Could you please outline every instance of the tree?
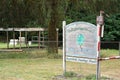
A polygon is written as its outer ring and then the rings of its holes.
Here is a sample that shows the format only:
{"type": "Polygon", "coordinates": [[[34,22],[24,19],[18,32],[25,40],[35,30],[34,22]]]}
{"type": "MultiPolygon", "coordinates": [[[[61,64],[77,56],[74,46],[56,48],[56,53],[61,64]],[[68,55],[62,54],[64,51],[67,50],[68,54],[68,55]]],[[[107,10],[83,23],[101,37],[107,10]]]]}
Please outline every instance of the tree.
{"type": "Polygon", "coordinates": [[[109,18],[105,18],[105,29],[104,36],[102,40],[107,41],[120,41],[120,37],[119,39],[120,35],[120,26],[119,28],[120,24],[120,13],[116,13],[118,14],[110,15],[110,17],[109,18]]]}
{"type": "MultiPolygon", "coordinates": [[[[55,39],[56,34],[56,29],[54,28],[62,28],[61,25],[62,21],[65,20],[68,22],[66,23],[70,23],[74,21],[85,21],[90,22],[96,24],[96,16],[99,15],[99,11],[102,10],[103,10],[108,14],[113,16],[114,15],[117,17],[120,12],[120,0],[82,0],[8,0],[10,1],[4,0],[0,0],[0,26],[5,28],[10,27],[40,27],[49,28],[49,40],[52,41],[56,41],[56,37],[55,39]],[[53,34],[54,32],[55,34],[53,34]]],[[[114,33],[112,37],[110,33],[108,36],[108,29],[107,25],[112,26],[117,26],[113,28],[116,29],[118,29],[119,24],[118,23],[119,19],[118,21],[116,18],[110,17],[105,19],[107,20],[105,24],[105,34],[113,40],[120,40],[116,38],[113,39],[113,36],[119,36],[114,33]],[[112,21],[112,25],[110,22],[110,18],[113,20],[112,21]],[[114,22],[116,23],[117,21],[117,24],[113,24],[114,22]]],[[[56,52],[58,51],[54,50],[50,52],[56,52]]],[[[104,40],[108,40],[107,36],[106,39],[102,39],[104,40]]],[[[53,43],[52,43],[48,46],[50,47],[53,43]]],[[[112,28],[114,27],[110,27],[108,28],[112,28]]]]}
{"type": "Polygon", "coordinates": [[[57,37],[57,30],[55,30],[59,27],[60,29],[62,25],[61,24],[62,22],[65,18],[65,16],[69,2],[69,0],[50,0],[48,1],[50,5],[50,10],[49,8],[50,12],[50,19],[48,27],[48,32],[49,42],[50,40],[48,47],[48,52],[51,53],[58,53],[57,37]]]}
{"type": "Polygon", "coordinates": [[[50,0],[50,3],[49,1],[51,8],[51,12],[50,17],[51,15],[49,24],[48,29],[48,41],[49,39],[48,52],[51,53],[58,53],[57,42],[56,43],[57,39],[57,33],[56,29],[58,25],[57,26],[58,20],[58,9],[57,11],[58,7],[58,3],[59,5],[58,0],[50,0]]]}

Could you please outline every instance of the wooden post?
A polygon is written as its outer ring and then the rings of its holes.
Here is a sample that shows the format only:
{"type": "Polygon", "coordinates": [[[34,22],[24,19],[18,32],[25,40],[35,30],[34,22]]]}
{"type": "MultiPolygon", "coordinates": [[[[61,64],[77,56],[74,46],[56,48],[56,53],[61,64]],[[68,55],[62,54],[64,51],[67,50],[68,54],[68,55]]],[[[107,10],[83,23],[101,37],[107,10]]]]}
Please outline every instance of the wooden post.
{"type": "Polygon", "coordinates": [[[120,41],[119,43],[119,57],[120,55],[120,41]]]}
{"type": "Polygon", "coordinates": [[[13,41],[14,45],[13,43],[13,49],[15,49],[15,32],[13,27],[13,41]]]}
{"type": "Polygon", "coordinates": [[[38,46],[40,50],[40,30],[38,33],[38,46]]]}
{"type": "Polygon", "coordinates": [[[58,44],[59,32],[58,34],[59,29],[57,29],[57,46],[56,51],[58,54],[58,44]]]}
{"type": "MultiPolygon", "coordinates": [[[[29,40],[28,42],[28,46],[27,46],[29,50],[29,40]]],[[[30,32],[27,32],[27,37],[29,33],[30,32]]]]}
{"type": "Polygon", "coordinates": [[[42,46],[45,47],[45,40],[44,42],[45,38],[44,40],[45,35],[44,37],[44,30],[42,33],[42,46]]]}
{"type": "Polygon", "coordinates": [[[66,38],[65,40],[66,35],[65,30],[66,32],[65,28],[66,24],[66,21],[63,21],[62,25],[63,29],[63,74],[67,73],[66,72],[66,38]]]}
{"type": "Polygon", "coordinates": [[[27,39],[27,30],[25,33],[25,40],[26,48],[28,46],[27,39]]]}
{"type": "Polygon", "coordinates": [[[7,37],[7,48],[9,48],[9,40],[8,31],[6,31],[7,37]]]}
{"type": "MultiPolygon", "coordinates": [[[[97,21],[97,29],[98,27],[97,32],[98,37],[99,35],[98,40],[98,48],[100,48],[100,46],[101,42],[100,44],[101,40],[100,38],[103,37],[104,29],[104,15],[103,17],[104,11],[100,11],[100,16],[97,16],[96,23],[97,21]]],[[[100,49],[98,49],[99,51],[98,50],[97,60],[96,73],[96,80],[100,80],[100,64],[99,60],[100,56],[100,49]]]]}
{"type": "Polygon", "coordinates": [[[21,30],[19,33],[19,38],[20,50],[21,48],[21,30]]]}

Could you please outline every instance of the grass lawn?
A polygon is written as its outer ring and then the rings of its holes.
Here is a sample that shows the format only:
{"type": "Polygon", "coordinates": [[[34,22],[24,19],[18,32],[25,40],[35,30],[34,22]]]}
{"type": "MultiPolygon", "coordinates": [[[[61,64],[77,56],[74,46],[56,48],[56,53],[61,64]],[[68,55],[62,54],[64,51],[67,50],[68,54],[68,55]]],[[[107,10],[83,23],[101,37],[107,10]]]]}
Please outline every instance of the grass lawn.
{"type": "MultiPolygon", "coordinates": [[[[0,42],[0,48],[7,48],[7,43],[4,43],[0,42]]],[[[28,47],[34,47],[35,45],[35,47],[39,45],[37,44],[33,43],[35,44],[33,44],[28,47]]],[[[18,45],[15,45],[15,48],[20,48],[20,44],[16,44],[18,45]]],[[[26,44],[21,44],[21,47],[26,47],[26,44]]],[[[14,45],[9,45],[9,48],[14,48],[14,45]]]]}
{"type": "MultiPolygon", "coordinates": [[[[22,52],[0,52],[0,80],[52,80],[53,77],[57,75],[61,75],[63,74],[62,65],[62,59],[61,57],[57,59],[51,59],[47,57],[45,57],[46,55],[46,50],[40,49],[42,50],[35,49],[37,50],[30,49],[30,50],[22,52]]],[[[101,67],[101,76],[110,77],[108,78],[113,78],[113,80],[119,80],[120,78],[120,59],[116,60],[111,60],[103,61],[99,62],[101,63],[100,69],[101,67]]],[[[91,75],[96,73],[96,66],[91,64],[80,63],[74,62],[67,62],[67,71],[71,71],[81,75],[88,76],[86,75],[91,75]]],[[[117,50],[112,50],[106,49],[108,50],[101,50],[101,55],[102,57],[106,57],[111,56],[118,55],[119,51],[117,50]]],[[[73,78],[67,80],[79,80],[79,79],[74,78],[72,79],[73,78]]],[[[59,52],[60,56],[62,55],[62,51],[60,49],[59,52]]],[[[82,80],[87,80],[84,78],[80,80],[82,80]]],[[[96,79],[91,79],[94,80],[96,79]]]]}
{"type": "Polygon", "coordinates": [[[60,59],[47,59],[41,58],[43,59],[1,59],[0,62],[0,80],[51,80],[52,76],[59,74],[62,74],[62,63],[60,59]]]}
{"type": "Polygon", "coordinates": [[[0,41],[0,48],[7,48],[7,43],[1,43],[0,41]]]}
{"type": "MultiPolygon", "coordinates": [[[[62,59],[55,59],[41,58],[38,58],[34,59],[0,59],[0,80],[52,80],[52,76],[53,78],[54,76],[63,74],[62,67],[62,59]]],[[[105,61],[101,62],[101,75],[103,76],[115,78],[113,80],[119,79],[118,80],[120,79],[119,73],[120,75],[120,66],[119,68],[120,64],[119,65],[120,61],[120,60],[113,60],[109,61],[105,61]]],[[[73,71],[80,74],[85,75],[95,74],[95,65],[79,63],[67,62],[67,71],[73,71]]],[[[70,80],[72,80],[71,78],[70,80]]],[[[84,78],[83,80],[85,80],[84,78]]]]}

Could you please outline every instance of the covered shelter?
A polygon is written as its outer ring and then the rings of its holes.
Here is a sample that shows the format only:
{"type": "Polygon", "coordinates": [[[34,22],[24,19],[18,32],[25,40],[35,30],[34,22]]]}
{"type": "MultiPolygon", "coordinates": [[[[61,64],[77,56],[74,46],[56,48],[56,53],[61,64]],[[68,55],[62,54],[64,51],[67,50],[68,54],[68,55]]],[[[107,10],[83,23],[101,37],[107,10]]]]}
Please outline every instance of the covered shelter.
{"type": "MultiPolygon", "coordinates": [[[[15,49],[17,47],[15,46],[15,34],[16,34],[16,32],[19,32],[19,44],[20,44],[20,46],[19,49],[21,49],[21,42],[23,41],[20,39],[22,37],[22,32],[25,32],[25,43],[27,48],[28,47],[29,48],[29,45],[28,45],[28,32],[37,32],[38,35],[37,35],[38,36],[38,39],[37,42],[38,42],[38,48],[40,48],[41,45],[40,45],[40,42],[44,43],[44,40],[45,40],[44,32],[48,30],[44,28],[0,28],[0,31],[3,31],[6,32],[6,40],[7,40],[7,49],[9,49],[9,32],[13,32],[13,34],[12,34],[13,38],[12,39],[13,39],[13,49],[15,49]],[[44,35],[41,37],[42,34],[44,35]],[[41,39],[41,38],[43,38],[41,39]],[[41,41],[42,40],[42,41],[41,41]]],[[[55,30],[57,31],[57,42],[58,42],[58,29],[55,30]]]]}

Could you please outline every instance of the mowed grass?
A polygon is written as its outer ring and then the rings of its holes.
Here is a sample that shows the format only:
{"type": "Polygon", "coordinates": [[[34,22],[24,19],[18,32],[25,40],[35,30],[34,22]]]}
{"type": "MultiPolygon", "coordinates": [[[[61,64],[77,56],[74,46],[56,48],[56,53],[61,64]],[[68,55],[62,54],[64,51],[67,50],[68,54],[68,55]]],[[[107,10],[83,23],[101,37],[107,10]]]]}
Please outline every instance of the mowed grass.
{"type": "MultiPolygon", "coordinates": [[[[63,74],[62,65],[62,59],[53,59],[40,58],[36,59],[1,59],[0,62],[0,80],[52,80],[53,77],[57,75],[61,75],[63,74]]],[[[119,68],[120,64],[119,65],[120,61],[120,60],[114,60],[110,61],[107,61],[101,62],[101,75],[106,77],[113,78],[113,80],[119,80],[120,78],[119,74],[120,74],[119,68]]],[[[95,65],[87,64],[77,63],[71,62],[67,62],[67,71],[72,71],[78,74],[83,75],[88,75],[95,74],[96,70],[96,66],[95,65]]],[[[73,80],[75,79],[71,79],[69,80],[73,80]]],[[[84,78],[83,80],[85,80],[84,78]]]]}
{"type": "Polygon", "coordinates": [[[102,58],[105,57],[118,56],[120,56],[120,51],[119,50],[111,49],[103,49],[100,51],[100,55],[102,58]]]}
{"type": "MultiPolygon", "coordinates": [[[[48,55],[44,54],[46,53],[46,50],[43,49],[39,50],[30,49],[29,51],[21,52],[0,52],[0,56],[2,56],[0,60],[0,80],[52,80],[54,76],[61,75],[63,74],[62,65],[62,50],[59,50],[59,53],[60,57],[56,57],[59,59],[57,59],[46,57],[48,55]]],[[[114,80],[119,80],[120,78],[119,73],[120,75],[120,59],[116,59],[118,60],[112,60],[102,61],[100,62],[101,76],[106,76],[104,77],[112,78],[114,80]]],[[[80,75],[84,75],[84,76],[96,74],[96,65],[83,63],[71,62],[67,62],[67,67],[66,65],[67,71],[71,71],[76,73],[80,75]]],[[[118,55],[119,50],[112,50],[106,49],[108,50],[101,50],[101,56],[106,57],[116,55],[118,55]]],[[[78,80],[80,79],[72,78],[68,79],[71,80],[78,80]]],[[[80,80],[87,80],[84,78],[80,80]]]]}
{"type": "MultiPolygon", "coordinates": [[[[0,48],[2,49],[7,48],[7,43],[4,43],[0,42],[0,48]]],[[[24,44],[20,44],[22,45],[18,44],[16,45],[15,46],[15,48],[26,47],[28,47],[28,45],[24,44]]],[[[29,47],[34,47],[35,45],[35,47],[39,45],[36,43],[33,44],[29,45],[29,47]]],[[[9,45],[9,48],[14,48],[14,46],[14,45],[9,45]]]]}
{"type": "Polygon", "coordinates": [[[1,43],[0,41],[0,48],[7,48],[7,43],[1,43]]]}
{"type": "Polygon", "coordinates": [[[62,63],[60,59],[47,59],[41,58],[43,59],[10,59],[0,60],[0,80],[51,80],[52,76],[59,74],[62,74],[62,63]]]}

